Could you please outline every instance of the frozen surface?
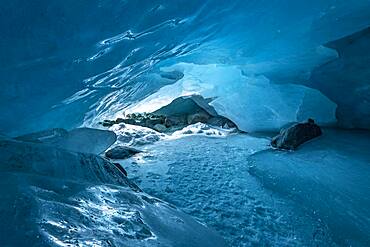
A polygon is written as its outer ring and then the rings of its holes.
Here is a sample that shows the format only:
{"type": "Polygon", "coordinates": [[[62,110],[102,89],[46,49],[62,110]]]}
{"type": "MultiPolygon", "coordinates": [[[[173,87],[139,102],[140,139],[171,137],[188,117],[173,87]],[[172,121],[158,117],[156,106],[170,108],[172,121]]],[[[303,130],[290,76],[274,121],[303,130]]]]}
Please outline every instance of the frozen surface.
{"type": "Polygon", "coordinates": [[[2,227],[0,229],[0,241],[2,246],[185,246],[224,246],[223,240],[216,234],[172,206],[148,195],[140,191],[138,187],[124,176],[115,166],[96,155],[75,153],[39,144],[18,142],[10,140],[0,140],[0,218],[2,227]]]}
{"type": "Polygon", "coordinates": [[[60,148],[71,151],[76,152],[99,154],[103,152],[109,148],[113,144],[114,144],[117,138],[115,133],[113,131],[103,130],[88,128],[79,128],[68,131],[61,129],[51,129],[16,137],[17,140],[25,141],[30,142],[41,143],[55,147],[60,148]]]}
{"type": "Polygon", "coordinates": [[[325,130],[324,136],[304,145],[295,152],[282,152],[270,151],[269,138],[259,138],[246,135],[235,135],[222,138],[213,138],[194,136],[168,141],[162,141],[153,146],[148,146],[142,156],[120,162],[128,171],[129,176],[147,192],[172,203],[187,213],[217,230],[228,242],[232,246],[369,246],[369,207],[370,199],[368,193],[370,187],[369,176],[370,168],[369,133],[362,132],[353,134],[349,132],[325,130]]]}
{"type": "Polygon", "coordinates": [[[370,242],[370,194],[370,132],[324,130],[323,136],[301,146],[297,152],[264,151],[253,155],[250,159],[251,164],[250,173],[258,178],[265,187],[305,208],[309,214],[318,219],[330,229],[330,234],[335,242],[341,246],[368,246],[370,242]]]}
{"type": "Polygon", "coordinates": [[[280,85],[272,82],[263,76],[243,75],[240,67],[232,66],[224,66],[215,64],[211,65],[199,65],[182,63],[162,69],[165,71],[180,71],[185,75],[182,79],[172,85],[165,86],[132,108],[127,112],[152,112],[169,103],[178,97],[186,95],[199,94],[206,98],[216,98],[210,104],[214,107],[218,114],[227,118],[234,122],[240,129],[247,132],[266,131],[276,131],[288,123],[298,121],[304,121],[310,118],[314,118],[316,122],[322,125],[334,124],[336,121],[335,112],[337,106],[319,91],[301,85],[291,84],[280,85]]]}

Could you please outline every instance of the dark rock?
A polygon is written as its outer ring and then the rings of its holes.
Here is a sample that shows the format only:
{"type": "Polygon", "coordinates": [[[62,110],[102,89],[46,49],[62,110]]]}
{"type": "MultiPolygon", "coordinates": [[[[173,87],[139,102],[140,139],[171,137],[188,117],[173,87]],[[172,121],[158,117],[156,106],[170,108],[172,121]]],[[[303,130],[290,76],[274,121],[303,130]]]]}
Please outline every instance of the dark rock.
{"type": "Polygon", "coordinates": [[[165,125],[161,124],[157,124],[152,128],[155,130],[159,132],[165,132],[167,129],[165,125]]]}
{"type": "Polygon", "coordinates": [[[141,152],[141,151],[131,147],[123,146],[117,146],[105,152],[105,156],[108,158],[113,159],[126,159],[136,154],[141,152]]]}
{"type": "Polygon", "coordinates": [[[274,148],[289,150],[295,150],[299,146],[304,143],[310,140],[322,135],[322,132],[319,126],[315,124],[314,120],[310,119],[305,123],[298,123],[291,126],[287,128],[281,130],[279,135],[276,136],[272,139],[271,144],[274,148]]]}
{"type": "Polygon", "coordinates": [[[190,124],[194,124],[199,122],[203,123],[207,123],[210,117],[208,114],[200,112],[201,113],[197,113],[189,115],[188,115],[187,119],[187,123],[190,124]]]}
{"type": "Polygon", "coordinates": [[[165,125],[168,129],[170,127],[183,126],[187,124],[186,116],[167,116],[165,119],[165,125]]]}

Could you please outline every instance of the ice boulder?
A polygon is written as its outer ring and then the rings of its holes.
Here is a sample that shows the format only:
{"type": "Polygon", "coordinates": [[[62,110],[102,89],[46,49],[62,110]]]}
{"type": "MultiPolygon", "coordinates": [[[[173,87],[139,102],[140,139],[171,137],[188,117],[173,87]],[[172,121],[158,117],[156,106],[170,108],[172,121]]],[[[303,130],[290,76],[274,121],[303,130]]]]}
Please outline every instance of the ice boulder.
{"type": "Polygon", "coordinates": [[[111,146],[116,140],[116,136],[114,132],[106,130],[102,130],[89,128],[79,128],[68,131],[64,129],[59,128],[55,128],[25,135],[14,138],[17,140],[38,143],[42,143],[71,151],[77,152],[99,154],[103,152],[111,146]]]}

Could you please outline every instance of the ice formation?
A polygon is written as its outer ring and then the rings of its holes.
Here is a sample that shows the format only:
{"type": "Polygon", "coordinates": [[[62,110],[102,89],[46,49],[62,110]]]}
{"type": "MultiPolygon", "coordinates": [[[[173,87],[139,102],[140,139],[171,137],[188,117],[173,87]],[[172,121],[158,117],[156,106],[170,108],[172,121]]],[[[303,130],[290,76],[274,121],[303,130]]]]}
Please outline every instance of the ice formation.
{"type": "MultiPolygon", "coordinates": [[[[366,0],[351,1],[343,0],[328,0],[298,1],[288,0],[272,1],[268,0],[232,1],[219,0],[206,2],[178,0],[177,4],[170,0],[148,1],[144,2],[109,0],[102,3],[98,0],[80,3],[72,8],[69,1],[53,2],[42,0],[35,4],[17,0],[3,8],[0,22],[3,38],[0,48],[3,55],[1,62],[2,73],[0,97],[0,131],[16,135],[49,128],[63,127],[68,129],[82,125],[91,126],[105,118],[118,116],[128,107],[139,102],[164,86],[190,76],[177,71],[161,71],[161,69],[175,64],[188,63],[207,74],[207,70],[215,64],[226,67],[227,73],[220,78],[230,77],[239,80],[242,72],[249,82],[241,84],[233,82],[234,86],[238,85],[232,93],[251,87],[257,100],[268,101],[264,95],[265,90],[288,92],[292,90],[295,96],[291,103],[296,106],[279,105],[283,114],[274,114],[275,108],[257,109],[270,116],[263,120],[262,129],[275,128],[284,122],[299,119],[299,114],[293,114],[294,107],[310,105],[309,99],[304,99],[305,103],[301,104],[304,92],[322,101],[324,108],[304,108],[313,115],[322,117],[322,112],[331,113],[333,104],[329,103],[322,94],[338,105],[338,119],[341,126],[368,128],[367,105],[367,67],[362,66],[367,60],[357,59],[356,68],[344,64],[355,61],[349,55],[368,57],[366,46],[366,35],[350,36],[370,26],[370,2],[366,0]],[[355,37],[356,47],[346,45],[341,47],[326,44],[346,37],[348,41],[355,37]],[[297,86],[291,84],[305,85],[321,91],[321,93],[297,86]],[[351,116],[351,107],[358,103],[355,113],[351,116]],[[266,88],[266,82],[274,86],[266,88]],[[325,73],[329,68],[333,73],[325,73]],[[341,70],[342,76],[335,73],[341,70]],[[338,78],[341,86],[337,86],[338,78]]],[[[254,131],[256,126],[252,123],[246,123],[244,127],[254,131]]],[[[226,89],[232,79],[227,79],[222,86],[226,89]]],[[[251,110],[249,105],[242,105],[240,110],[251,110]]],[[[226,104],[226,99],[220,98],[219,106],[226,104]]],[[[331,114],[325,120],[333,120],[331,114]]],[[[243,103],[249,103],[245,96],[243,103]]],[[[236,113],[229,113],[237,118],[236,113]]],[[[198,79],[205,79],[198,75],[198,79]]]]}
{"type": "Polygon", "coordinates": [[[152,112],[169,103],[173,100],[181,96],[199,94],[206,98],[216,98],[209,104],[214,107],[218,114],[227,118],[234,122],[241,130],[249,132],[264,131],[274,131],[278,130],[283,126],[291,122],[305,120],[309,118],[313,118],[320,124],[334,124],[336,121],[335,115],[336,105],[321,93],[318,91],[301,85],[291,84],[286,84],[282,85],[273,83],[263,76],[245,76],[239,67],[235,66],[185,64],[181,63],[167,68],[163,68],[164,71],[179,71],[183,73],[184,77],[174,84],[163,87],[158,91],[126,111],[131,112],[152,112]]]}
{"type": "Polygon", "coordinates": [[[369,135],[364,133],[325,130],[323,136],[305,145],[294,154],[269,150],[269,138],[256,138],[246,134],[230,135],[233,130],[212,127],[198,123],[168,136],[146,128],[121,124],[112,126],[109,130],[91,130],[105,119],[114,119],[130,112],[154,111],[181,96],[198,95],[211,99],[210,104],[218,114],[231,120],[242,130],[258,135],[267,135],[264,131],[276,131],[290,122],[305,121],[311,117],[321,126],[370,129],[369,43],[370,0],[211,0],[140,0],[39,1],[11,0],[0,7],[0,226],[0,246],[225,246],[224,241],[216,233],[169,204],[150,196],[146,192],[167,200],[218,231],[233,246],[299,246],[320,245],[369,246],[369,135]],[[112,145],[140,146],[155,143],[144,148],[143,154],[125,162],[128,172],[145,190],[145,194],[114,165],[98,155],[112,145]],[[207,138],[203,136],[219,136],[224,138],[207,138]]]}
{"type": "Polygon", "coordinates": [[[0,243],[4,246],[81,246],[141,246],[145,245],[154,246],[225,246],[224,242],[219,236],[188,216],[169,205],[144,193],[111,163],[98,156],[91,154],[75,153],[41,144],[21,142],[12,140],[0,140],[0,219],[7,227],[0,227],[0,243]]]}

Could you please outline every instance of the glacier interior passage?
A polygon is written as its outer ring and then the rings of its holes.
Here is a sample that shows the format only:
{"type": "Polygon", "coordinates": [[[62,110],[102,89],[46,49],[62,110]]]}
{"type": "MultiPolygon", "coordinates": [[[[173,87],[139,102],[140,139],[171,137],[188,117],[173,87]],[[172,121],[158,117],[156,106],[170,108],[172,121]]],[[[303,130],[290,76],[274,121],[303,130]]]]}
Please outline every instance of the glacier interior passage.
{"type": "Polygon", "coordinates": [[[322,246],[370,247],[370,0],[62,0],[2,0],[0,11],[0,246],[322,246]]]}

